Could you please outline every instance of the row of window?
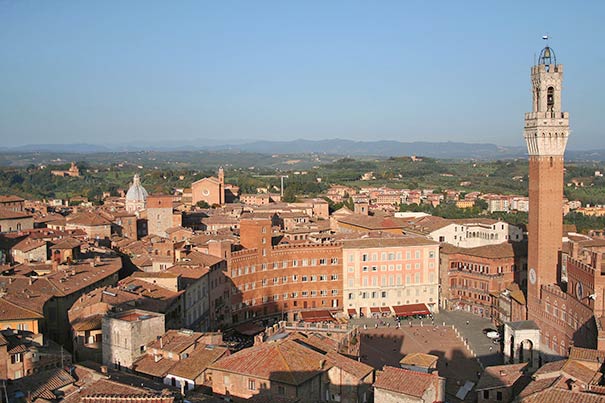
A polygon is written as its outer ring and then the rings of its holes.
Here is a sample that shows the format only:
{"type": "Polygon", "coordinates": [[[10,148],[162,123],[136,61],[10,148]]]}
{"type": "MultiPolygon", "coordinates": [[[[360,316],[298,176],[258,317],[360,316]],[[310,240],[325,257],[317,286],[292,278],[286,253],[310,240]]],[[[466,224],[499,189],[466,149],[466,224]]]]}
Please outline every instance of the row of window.
{"type": "MultiPolygon", "coordinates": [[[[267,303],[271,301],[287,300],[291,298],[295,298],[302,297],[306,298],[311,297],[325,297],[329,295],[334,296],[338,296],[339,292],[335,289],[331,290],[315,290],[296,292],[279,294],[275,294],[271,296],[264,296],[258,300],[259,303],[267,303]]],[[[257,303],[257,299],[249,299],[233,306],[234,310],[241,309],[246,306],[253,306],[257,303]]]]}
{"type": "MultiPolygon", "coordinates": [[[[358,293],[361,299],[376,298],[380,295],[381,298],[387,298],[389,291],[363,291],[358,293]]],[[[423,288],[422,292],[425,293],[433,294],[434,290],[431,288],[423,288]]],[[[350,292],[347,296],[348,300],[354,300],[356,293],[350,292]]],[[[405,296],[409,297],[412,293],[410,288],[405,289],[405,296]]],[[[420,296],[422,290],[419,288],[415,288],[415,296],[420,296]]],[[[396,295],[401,298],[402,295],[402,290],[397,290],[396,295]]]]}
{"type": "MultiPolygon", "coordinates": [[[[400,263],[395,265],[380,265],[380,271],[394,271],[401,271],[403,266],[400,263]]],[[[375,272],[379,271],[377,266],[362,266],[362,272],[375,272]]],[[[405,269],[410,271],[412,268],[412,263],[407,263],[405,269]]],[[[416,262],[414,265],[414,269],[421,269],[421,264],[416,262]]],[[[354,272],[355,268],[352,266],[348,266],[348,272],[354,272]]],[[[432,269],[434,266],[434,262],[430,262],[428,267],[432,269]]]]}
{"type": "MultiPolygon", "coordinates": [[[[362,253],[361,256],[361,261],[365,262],[368,261],[378,261],[379,255],[382,261],[403,260],[403,252],[399,251],[400,252],[362,253]]],[[[419,260],[422,256],[421,250],[415,250],[414,253],[414,258],[419,260]]],[[[406,261],[412,259],[412,251],[406,251],[405,257],[406,261]]],[[[348,254],[348,262],[354,262],[355,258],[355,253],[348,254]]],[[[435,258],[435,251],[429,251],[429,258],[435,258]]]]}
{"type": "MultiPolygon", "coordinates": [[[[339,277],[338,274],[333,274],[329,275],[324,274],[320,275],[291,275],[291,282],[299,282],[299,278],[301,282],[314,282],[321,281],[319,282],[330,281],[338,281],[339,277]]],[[[281,277],[274,277],[271,282],[270,279],[263,279],[259,282],[261,287],[266,287],[270,285],[278,285],[281,283],[282,285],[287,284],[289,280],[289,276],[283,276],[281,277]]],[[[252,282],[243,284],[244,291],[256,288],[256,282],[252,282]]]]}
{"type": "MultiPolygon", "coordinates": [[[[305,259],[289,261],[285,261],[269,263],[264,263],[260,264],[260,270],[264,271],[270,268],[275,269],[283,268],[294,267],[321,266],[332,265],[336,265],[340,262],[338,258],[323,258],[317,259],[305,259]]],[[[255,265],[241,267],[236,269],[232,269],[231,276],[235,277],[256,272],[256,265],[255,265]]]]}
{"type": "MultiPolygon", "coordinates": [[[[380,286],[387,286],[402,285],[402,277],[401,273],[396,275],[388,275],[390,276],[382,275],[380,278],[380,286]]],[[[409,273],[405,277],[405,285],[416,284],[420,284],[422,280],[421,273],[415,273],[413,278],[409,273]]],[[[364,275],[361,279],[362,286],[369,286],[371,278],[371,286],[378,286],[378,276],[369,277],[364,275]]],[[[436,281],[434,272],[429,272],[428,279],[428,283],[435,283],[436,281]]],[[[354,279],[352,276],[348,276],[348,286],[352,289],[354,286],[354,279]]]]}

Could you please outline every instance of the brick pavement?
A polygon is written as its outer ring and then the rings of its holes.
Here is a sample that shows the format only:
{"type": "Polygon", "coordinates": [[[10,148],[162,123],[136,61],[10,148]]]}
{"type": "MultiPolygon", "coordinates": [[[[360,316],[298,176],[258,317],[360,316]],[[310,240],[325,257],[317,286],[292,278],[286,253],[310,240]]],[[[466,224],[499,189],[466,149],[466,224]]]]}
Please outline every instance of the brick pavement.
{"type": "MultiPolygon", "coordinates": [[[[448,401],[457,401],[454,396],[459,387],[467,380],[477,382],[477,374],[481,369],[478,363],[451,327],[425,325],[421,327],[418,322],[411,327],[406,323],[399,329],[393,326],[389,327],[370,327],[365,330],[361,330],[361,342],[360,349],[362,361],[378,369],[382,368],[384,365],[399,366],[399,361],[407,354],[417,352],[429,353],[439,357],[437,369],[440,375],[446,378],[446,392],[448,396],[448,401]]],[[[469,395],[472,399],[473,391],[469,395]]]]}

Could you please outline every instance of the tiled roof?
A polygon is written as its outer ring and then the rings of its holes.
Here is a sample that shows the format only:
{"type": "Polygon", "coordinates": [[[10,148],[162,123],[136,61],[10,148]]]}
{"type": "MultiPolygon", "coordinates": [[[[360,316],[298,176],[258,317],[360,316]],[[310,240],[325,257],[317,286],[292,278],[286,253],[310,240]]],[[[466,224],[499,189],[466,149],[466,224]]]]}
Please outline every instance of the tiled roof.
{"type": "Polygon", "coordinates": [[[52,392],[76,381],[69,373],[62,369],[52,369],[50,370],[44,371],[13,381],[11,388],[12,391],[20,391],[26,394],[30,394],[31,401],[35,401],[38,399],[44,399],[54,401],[56,400],[56,395],[52,392]]]}
{"type": "Polygon", "coordinates": [[[476,387],[476,390],[482,390],[503,387],[511,387],[524,375],[524,371],[527,366],[527,363],[502,365],[486,367],[476,387]]]}
{"type": "Polygon", "coordinates": [[[373,248],[399,247],[421,245],[438,245],[439,243],[422,236],[402,236],[400,237],[384,237],[368,238],[352,240],[347,240],[343,241],[343,249],[373,248]]]}
{"type": "Polygon", "coordinates": [[[203,334],[198,332],[194,332],[174,330],[169,330],[156,340],[148,344],[148,349],[155,349],[179,354],[194,344],[203,334]]]}
{"type": "Polygon", "coordinates": [[[77,319],[71,323],[72,326],[75,331],[85,331],[101,329],[102,327],[102,321],[103,315],[99,314],[91,316],[85,317],[81,317],[77,319]]]}
{"type": "Polygon", "coordinates": [[[45,247],[46,247],[46,243],[42,240],[38,240],[27,238],[26,238],[14,245],[12,248],[13,249],[23,252],[28,252],[38,248],[45,247]]]}
{"type": "Polygon", "coordinates": [[[378,371],[376,375],[376,379],[374,383],[375,388],[383,389],[398,393],[416,397],[422,397],[427,390],[432,387],[438,390],[439,377],[434,374],[430,374],[402,369],[388,366],[385,366],[382,371],[378,371]]]}
{"type": "Polygon", "coordinates": [[[344,371],[355,376],[359,381],[375,370],[370,366],[359,361],[354,360],[343,355],[333,351],[329,351],[326,355],[328,362],[332,366],[339,368],[344,371]]]}
{"type": "Polygon", "coordinates": [[[245,375],[293,385],[299,385],[311,378],[317,376],[329,368],[323,355],[300,345],[290,340],[265,343],[245,349],[226,357],[222,358],[209,367],[213,369],[245,375]],[[323,362],[325,367],[319,367],[323,362]]]}
{"type": "Polygon", "coordinates": [[[191,251],[185,255],[180,261],[186,261],[183,259],[190,259],[185,262],[192,264],[198,264],[208,266],[212,266],[219,263],[223,261],[222,258],[211,255],[197,251],[191,251]]]}
{"type": "Polygon", "coordinates": [[[97,283],[104,279],[117,273],[122,267],[120,258],[104,258],[101,262],[92,267],[88,261],[83,261],[77,264],[72,264],[69,270],[59,270],[45,276],[37,278],[31,278],[19,276],[13,276],[0,278],[0,286],[6,289],[5,299],[22,307],[33,311],[42,314],[44,305],[50,298],[66,296],[97,283]]]}
{"type": "Polygon", "coordinates": [[[26,201],[24,199],[18,196],[14,195],[0,195],[0,203],[20,202],[26,201]]]}
{"type": "Polygon", "coordinates": [[[410,353],[400,360],[400,365],[410,365],[422,367],[429,368],[436,364],[438,357],[434,355],[423,353],[410,353]]]}
{"type": "Polygon", "coordinates": [[[518,400],[522,403],[605,403],[605,395],[600,395],[583,392],[576,392],[568,390],[556,388],[549,388],[518,400]]]}
{"type": "Polygon", "coordinates": [[[0,219],[5,219],[26,218],[31,218],[34,217],[26,213],[14,211],[9,209],[0,207],[0,219]]]}
{"type": "Polygon", "coordinates": [[[168,372],[178,361],[164,357],[156,361],[153,355],[147,354],[142,357],[133,363],[133,370],[136,372],[152,376],[152,377],[163,378],[168,372]]]}
{"type": "Polygon", "coordinates": [[[36,319],[42,319],[43,315],[39,313],[21,306],[12,302],[11,302],[4,298],[0,298],[0,320],[4,321],[13,320],[36,319]]]}
{"type": "Polygon", "coordinates": [[[125,403],[171,403],[175,399],[168,393],[151,391],[145,388],[132,386],[109,379],[100,379],[87,384],[80,390],[77,389],[71,393],[66,395],[62,403],[125,403]]]}
{"type": "Polygon", "coordinates": [[[513,258],[526,250],[526,243],[522,242],[513,243],[505,242],[494,245],[488,245],[470,248],[463,248],[454,246],[446,243],[442,244],[441,251],[442,254],[462,254],[472,256],[488,258],[513,258]]]}
{"type": "Polygon", "coordinates": [[[550,374],[553,374],[553,376],[558,376],[563,366],[566,364],[567,360],[558,360],[560,361],[555,361],[547,363],[541,366],[534,374],[535,377],[546,377],[550,374]]]}
{"type": "Polygon", "coordinates": [[[58,240],[53,246],[50,247],[51,250],[60,249],[72,249],[80,246],[81,242],[73,238],[69,237],[58,240]]]}
{"type": "Polygon", "coordinates": [[[555,386],[562,378],[560,375],[555,377],[550,377],[543,379],[539,379],[533,380],[517,395],[520,397],[525,397],[529,396],[533,394],[555,386]]]}
{"type": "Polygon", "coordinates": [[[102,226],[109,225],[112,223],[98,214],[90,212],[83,212],[67,218],[67,224],[79,225],[90,226],[102,226]]]}
{"type": "Polygon", "coordinates": [[[562,368],[561,371],[565,374],[584,383],[588,384],[599,372],[591,369],[581,363],[580,361],[569,359],[566,363],[562,368]]]}
{"type": "Polygon", "coordinates": [[[196,378],[208,368],[212,364],[230,351],[225,347],[215,346],[213,347],[209,347],[205,345],[199,345],[186,359],[178,361],[170,370],[168,374],[192,380],[196,378]]]}
{"type": "Polygon", "coordinates": [[[574,360],[586,361],[598,363],[605,363],[605,351],[601,351],[593,349],[582,348],[574,346],[570,350],[569,359],[574,360]]]}

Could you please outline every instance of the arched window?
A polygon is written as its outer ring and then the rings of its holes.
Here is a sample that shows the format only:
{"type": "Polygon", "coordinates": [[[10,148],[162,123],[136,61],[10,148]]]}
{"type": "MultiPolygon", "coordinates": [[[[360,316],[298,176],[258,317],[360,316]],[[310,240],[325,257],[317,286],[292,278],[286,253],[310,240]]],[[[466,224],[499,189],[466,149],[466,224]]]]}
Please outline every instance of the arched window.
{"type": "Polygon", "coordinates": [[[547,92],[547,109],[548,111],[552,111],[554,107],[554,88],[552,87],[548,87],[547,92]]]}

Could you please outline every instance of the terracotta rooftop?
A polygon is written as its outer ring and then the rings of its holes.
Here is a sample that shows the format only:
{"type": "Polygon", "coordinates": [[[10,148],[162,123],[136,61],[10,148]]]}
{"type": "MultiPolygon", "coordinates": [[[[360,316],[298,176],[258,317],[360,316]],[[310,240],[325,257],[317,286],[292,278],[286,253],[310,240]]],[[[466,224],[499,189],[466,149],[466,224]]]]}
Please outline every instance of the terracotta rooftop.
{"type": "Polygon", "coordinates": [[[438,362],[438,357],[434,355],[423,353],[410,353],[400,360],[400,365],[409,365],[427,368],[433,367],[438,362]]]}
{"type": "Polygon", "coordinates": [[[201,374],[212,364],[224,355],[229,353],[228,348],[219,346],[209,346],[200,344],[186,359],[178,361],[175,366],[170,369],[169,374],[188,379],[195,379],[201,374]]]}
{"type": "Polygon", "coordinates": [[[223,259],[219,257],[211,255],[197,251],[190,251],[181,257],[181,262],[185,262],[191,264],[197,264],[207,266],[212,266],[219,263],[223,261],[223,259]]]}
{"type": "Polygon", "coordinates": [[[42,240],[38,240],[29,238],[26,238],[14,245],[12,248],[13,249],[23,252],[28,252],[41,247],[46,247],[46,243],[42,240]]]}
{"type": "Polygon", "coordinates": [[[527,367],[527,363],[502,365],[486,367],[475,388],[477,391],[503,387],[512,387],[520,378],[524,376],[524,371],[527,367]]]}
{"type": "Polygon", "coordinates": [[[0,198],[0,203],[22,202],[25,201],[24,199],[18,196],[14,195],[1,195],[0,198]]]}
{"type": "Polygon", "coordinates": [[[592,349],[582,348],[573,346],[570,350],[569,359],[573,360],[586,361],[597,363],[605,363],[605,351],[601,351],[592,349]]]}
{"type": "Polygon", "coordinates": [[[0,279],[0,285],[7,290],[4,298],[24,308],[43,314],[44,303],[53,297],[61,297],[73,294],[102,280],[117,273],[122,267],[121,258],[104,258],[101,263],[91,268],[89,260],[70,265],[69,270],[61,270],[55,271],[43,277],[36,278],[17,276],[6,276],[0,279]]]}
{"type": "Polygon", "coordinates": [[[211,369],[235,373],[293,385],[299,385],[320,374],[329,368],[324,356],[291,340],[286,340],[275,342],[265,343],[241,350],[229,356],[222,358],[210,366],[211,369]],[[320,366],[325,363],[323,367],[320,366]]]}
{"type": "Polygon", "coordinates": [[[583,392],[576,392],[568,390],[556,388],[548,388],[517,400],[522,403],[605,403],[605,395],[600,395],[583,392]]]}
{"type": "Polygon", "coordinates": [[[71,237],[67,237],[56,241],[54,245],[50,247],[51,250],[60,249],[72,249],[80,246],[81,242],[71,237]]]}
{"type": "Polygon", "coordinates": [[[67,218],[67,224],[79,225],[88,226],[102,226],[109,225],[112,223],[98,214],[90,212],[83,212],[67,218]]]}
{"type": "Polygon", "coordinates": [[[326,355],[329,364],[355,376],[358,380],[362,379],[373,372],[374,368],[370,366],[359,361],[354,360],[345,356],[334,351],[329,351],[326,355]]]}
{"type": "Polygon", "coordinates": [[[66,370],[57,368],[40,372],[32,375],[21,378],[13,382],[10,388],[12,392],[21,391],[31,399],[31,401],[43,400],[55,401],[57,397],[53,392],[75,382],[75,380],[66,370]]]}
{"type": "Polygon", "coordinates": [[[203,333],[196,332],[185,330],[184,331],[178,330],[169,330],[159,338],[148,344],[148,349],[154,349],[179,354],[194,344],[199,339],[203,336],[203,333]]]}
{"type": "Polygon", "coordinates": [[[30,215],[22,212],[20,212],[14,211],[9,209],[0,207],[0,219],[8,219],[23,218],[27,218],[34,217],[30,215]]]}
{"type": "Polygon", "coordinates": [[[343,249],[373,248],[400,247],[422,245],[439,245],[439,243],[422,236],[402,236],[400,237],[372,237],[361,239],[343,241],[343,249]]]}
{"type": "Polygon", "coordinates": [[[374,387],[379,389],[383,389],[394,392],[416,397],[422,397],[427,390],[432,387],[438,390],[439,384],[439,376],[425,373],[387,366],[385,366],[382,371],[377,371],[374,387]]]}
{"type": "Polygon", "coordinates": [[[469,248],[458,247],[444,242],[441,247],[441,254],[462,254],[472,256],[488,258],[511,258],[522,255],[526,251],[527,245],[525,242],[521,242],[513,243],[506,242],[498,244],[469,248]]]}

